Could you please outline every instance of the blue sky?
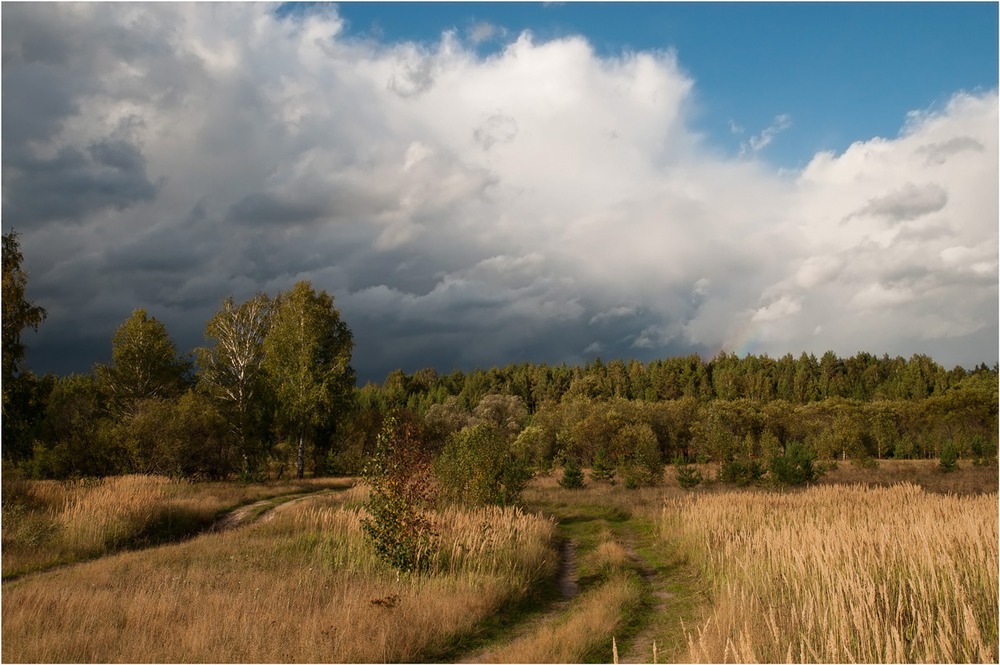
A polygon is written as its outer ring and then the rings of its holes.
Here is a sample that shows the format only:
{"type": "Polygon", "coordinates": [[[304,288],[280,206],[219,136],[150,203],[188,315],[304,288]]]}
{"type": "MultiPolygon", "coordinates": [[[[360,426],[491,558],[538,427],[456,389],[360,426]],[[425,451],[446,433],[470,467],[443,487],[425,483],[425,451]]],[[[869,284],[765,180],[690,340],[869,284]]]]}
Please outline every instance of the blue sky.
{"type": "Polygon", "coordinates": [[[553,363],[717,353],[929,355],[947,367],[996,363],[999,345],[997,4],[445,3],[294,5],[234,3],[2,3],[3,227],[20,232],[31,298],[49,311],[44,325],[27,339],[27,364],[38,372],[82,372],[109,358],[113,331],[138,306],[162,321],[182,352],[204,344],[204,326],[228,295],[240,302],[260,291],[275,295],[303,279],[332,295],[355,336],[354,365],[362,382],[382,379],[391,369],[469,369],[525,361],[553,363]]]}
{"type": "Polygon", "coordinates": [[[773,165],[800,169],[818,150],[844,151],[852,142],[877,136],[895,137],[907,112],[943,104],[956,90],[994,89],[998,79],[998,3],[923,2],[791,3],[668,2],[496,3],[351,2],[338,5],[349,35],[389,42],[410,41],[432,44],[448,29],[464,34],[483,22],[507,31],[477,48],[483,55],[497,52],[524,30],[530,30],[540,41],[577,34],[585,36],[598,53],[612,57],[624,51],[674,49],[682,68],[695,79],[695,125],[718,148],[736,154],[749,137],[768,128],[781,113],[790,116],[790,124],[762,156],[773,165]]]}

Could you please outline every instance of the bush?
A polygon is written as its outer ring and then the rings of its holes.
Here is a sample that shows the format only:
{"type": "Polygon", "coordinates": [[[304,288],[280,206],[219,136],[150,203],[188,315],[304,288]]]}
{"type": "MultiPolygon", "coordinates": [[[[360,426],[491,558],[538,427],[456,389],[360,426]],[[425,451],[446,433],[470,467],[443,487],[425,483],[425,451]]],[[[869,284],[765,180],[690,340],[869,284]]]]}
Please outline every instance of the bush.
{"type": "Polygon", "coordinates": [[[680,456],[676,456],[673,462],[678,482],[683,489],[692,489],[698,485],[704,480],[701,471],[689,463],[680,456]]]}
{"type": "Polygon", "coordinates": [[[627,488],[633,488],[646,485],[657,485],[662,481],[664,466],[658,442],[652,429],[647,424],[633,424],[624,426],[614,438],[615,449],[622,451],[624,457],[620,469],[627,488]]]}
{"type": "Polygon", "coordinates": [[[372,543],[378,557],[401,572],[419,571],[428,565],[435,541],[432,526],[423,511],[433,503],[434,495],[431,484],[430,459],[416,427],[413,423],[396,416],[387,416],[377,439],[376,448],[364,471],[364,477],[372,489],[366,505],[368,516],[361,520],[362,528],[372,543]]]}
{"type": "Polygon", "coordinates": [[[734,484],[741,487],[758,483],[764,475],[766,471],[762,465],[756,460],[748,459],[737,459],[730,456],[722,465],[717,474],[717,480],[720,482],[734,484]]]}
{"type": "Polygon", "coordinates": [[[973,457],[973,464],[981,466],[989,463],[996,457],[996,446],[989,446],[985,438],[980,435],[975,435],[970,442],[970,451],[973,457]]]}
{"type": "Polygon", "coordinates": [[[957,470],[958,466],[958,458],[959,452],[957,446],[951,441],[947,441],[942,447],[940,456],[939,469],[943,472],[948,473],[957,470]]]}
{"type": "Polygon", "coordinates": [[[814,467],[815,453],[801,443],[790,443],[783,454],[777,453],[772,456],[770,466],[771,478],[774,483],[781,485],[797,485],[816,480],[819,476],[818,470],[814,467]]]}
{"type": "Polygon", "coordinates": [[[852,458],[852,465],[858,468],[870,470],[876,470],[879,466],[879,461],[870,455],[865,455],[863,456],[852,458]]]}
{"type": "Polygon", "coordinates": [[[465,428],[449,437],[442,452],[435,465],[435,470],[445,497],[452,501],[469,505],[510,505],[518,501],[522,490],[531,477],[526,458],[512,450],[508,436],[492,423],[482,423],[475,426],[465,428]]]}
{"type": "Polygon", "coordinates": [[[579,465],[574,458],[569,458],[564,465],[563,476],[559,483],[563,487],[569,489],[580,489],[584,487],[584,477],[583,472],[579,465]]]}
{"type": "Polygon", "coordinates": [[[605,482],[612,485],[615,485],[615,468],[609,459],[605,450],[599,449],[592,464],[590,475],[591,480],[598,482],[605,482]]]}

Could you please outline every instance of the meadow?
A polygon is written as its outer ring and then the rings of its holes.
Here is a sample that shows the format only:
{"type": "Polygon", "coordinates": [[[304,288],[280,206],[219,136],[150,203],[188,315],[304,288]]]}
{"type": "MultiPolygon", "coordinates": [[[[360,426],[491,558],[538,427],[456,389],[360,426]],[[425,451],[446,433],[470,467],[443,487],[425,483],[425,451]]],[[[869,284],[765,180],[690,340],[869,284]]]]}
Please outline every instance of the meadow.
{"type": "Polygon", "coordinates": [[[34,563],[4,517],[4,561],[11,542],[26,571],[3,582],[2,653],[7,662],[612,662],[690,662],[997,662],[997,468],[965,465],[956,473],[940,474],[930,462],[883,462],[877,470],[842,463],[811,487],[780,492],[710,483],[685,492],[668,469],[662,485],[635,489],[589,481],[582,491],[559,487],[558,473],[534,478],[523,493],[523,508],[444,508],[432,514],[436,545],[422,574],[399,574],[375,557],[361,530],[367,488],[345,479],[266,487],[169,481],[150,477],[118,478],[88,485],[29,482],[37,515],[46,514],[64,548],[77,541],[82,561],[45,570],[54,546],[40,549],[34,563]],[[201,531],[176,543],[138,542],[134,534],[155,530],[163,506],[199,506],[206,517],[267,496],[283,496],[252,522],[226,531],[201,531]],[[80,526],[101,516],[103,528],[80,526]]]}

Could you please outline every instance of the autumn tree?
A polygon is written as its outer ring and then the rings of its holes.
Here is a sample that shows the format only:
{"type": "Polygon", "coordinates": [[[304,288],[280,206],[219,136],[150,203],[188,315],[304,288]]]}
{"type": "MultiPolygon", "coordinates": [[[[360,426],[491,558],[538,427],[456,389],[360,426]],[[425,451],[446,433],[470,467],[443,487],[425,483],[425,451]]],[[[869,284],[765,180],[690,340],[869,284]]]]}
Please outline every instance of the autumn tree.
{"type": "Polygon", "coordinates": [[[349,328],[341,319],[332,297],[324,291],[316,292],[308,281],[300,281],[289,291],[278,296],[274,308],[270,329],[264,340],[264,366],[268,373],[277,401],[280,420],[297,441],[297,477],[303,478],[306,440],[321,426],[330,419],[346,413],[355,383],[355,374],[350,365],[353,337],[349,328]]]}
{"type": "Polygon", "coordinates": [[[264,344],[270,325],[272,303],[266,294],[259,293],[237,307],[232,297],[226,298],[221,308],[206,325],[205,336],[212,345],[198,350],[200,377],[226,417],[242,461],[243,476],[254,473],[262,451],[268,412],[268,385],[264,368],[264,344]]]}

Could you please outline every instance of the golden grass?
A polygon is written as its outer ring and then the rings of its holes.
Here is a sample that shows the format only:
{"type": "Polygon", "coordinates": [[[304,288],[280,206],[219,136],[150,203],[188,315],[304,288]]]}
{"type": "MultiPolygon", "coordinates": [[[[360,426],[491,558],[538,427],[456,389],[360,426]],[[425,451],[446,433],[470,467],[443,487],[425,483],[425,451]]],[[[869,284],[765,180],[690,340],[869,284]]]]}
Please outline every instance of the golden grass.
{"type": "Polygon", "coordinates": [[[553,523],[512,509],[450,510],[435,520],[441,546],[428,574],[416,576],[399,575],[376,560],[361,531],[359,510],[343,503],[339,494],[292,503],[271,518],[231,532],[204,535],[187,542],[139,552],[130,552],[4,584],[3,651],[5,660],[41,662],[413,662],[443,651],[451,641],[523,593],[539,578],[553,574],[556,564],[553,523]]]}
{"type": "Polygon", "coordinates": [[[146,539],[173,538],[209,525],[220,511],[261,498],[328,487],[345,486],[351,481],[330,479],[244,485],[233,483],[195,483],[158,476],[130,475],[94,480],[69,481],[19,481],[17,495],[11,495],[4,505],[3,520],[3,576],[44,569],[53,565],[89,558],[118,550],[146,539]]]}
{"type": "Polygon", "coordinates": [[[998,530],[997,493],[967,496],[931,494],[909,483],[891,487],[823,486],[786,494],[736,493],[695,495],[666,501],[661,523],[663,538],[684,540],[713,586],[715,599],[707,623],[689,631],[689,650],[683,661],[701,662],[998,662],[998,530]]]}

